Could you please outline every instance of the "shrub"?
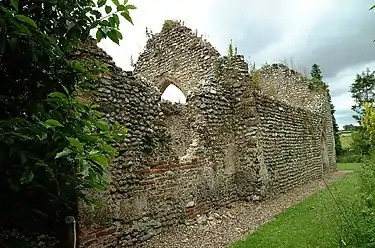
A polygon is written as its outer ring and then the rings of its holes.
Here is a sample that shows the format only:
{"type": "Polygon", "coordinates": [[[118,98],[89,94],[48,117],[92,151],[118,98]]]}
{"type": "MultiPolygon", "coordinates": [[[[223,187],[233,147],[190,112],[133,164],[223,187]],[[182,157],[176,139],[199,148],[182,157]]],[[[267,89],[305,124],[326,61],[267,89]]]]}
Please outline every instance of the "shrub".
{"type": "Polygon", "coordinates": [[[359,190],[360,194],[358,199],[350,199],[351,203],[346,202],[342,203],[341,208],[345,208],[344,215],[340,218],[339,225],[341,230],[339,244],[340,247],[355,247],[362,248],[375,247],[375,153],[373,153],[365,159],[361,167],[361,171],[359,173],[359,190]]]}
{"type": "MultiPolygon", "coordinates": [[[[93,59],[83,58],[76,52],[80,44],[87,40],[90,32],[95,29],[97,42],[107,37],[117,44],[123,38],[119,30],[120,16],[132,23],[129,11],[136,8],[132,5],[113,0],[114,8],[104,0],[87,0],[71,1],[67,0],[29,1],[8,0],[0,2],[0,171],[0,185],[3,195],[0,229],[5,230],[13,228],[26,234],[37,232],[45,234],[57,234],[66,215],[75,215],[77,200],[85,199],[86,189],[103,189],[108,178],[107,171],[108,161],[114,156],[116,149],[112,146],[118,134],[124,135],[124,129],[117,123],[110,123],[102,118],[96,106],[77,101],[77,91],[84,89],[88,90],[96,79],[96,67],[102,67],[101,63],[93,59]]],[[[0,246],[10,247],[2,242],[0,246]]]]}
{"type": "Polygon", "coordinates": [[[363,161],[365,157],[364,155],[360,154],[357,153],[352,150],[348,150],[343,150],[342,154],[337,157],[337,162],[340,163],[359,163],[363,161]]]}

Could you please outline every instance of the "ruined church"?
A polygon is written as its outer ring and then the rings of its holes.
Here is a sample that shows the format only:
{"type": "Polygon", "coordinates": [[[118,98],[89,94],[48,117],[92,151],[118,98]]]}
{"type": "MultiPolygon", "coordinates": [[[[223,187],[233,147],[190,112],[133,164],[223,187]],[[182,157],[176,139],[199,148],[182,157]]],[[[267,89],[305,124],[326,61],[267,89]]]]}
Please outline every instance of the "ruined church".
{"type": "Polygon", "coordinates": [[[79,209],[79,239],[81,246],[90,248],[127,247],[143,242],[163,231],[165,227],[180,224],[201,214],[237,201],[259,201],[280,194],[334,170],[336,162],[331,111],[326,91],[310,89],[305,77],[293,70],[280,64],[266,65],[252,73],[242,55],[223,56],[208,42],[200,38],[189,28],[176,24],[164,27],[160,33],[151,36],[137,62],[134,71],[124,71],[114,65],[110,57],[93,43],[85,47],[84,51],[108,64],[109,73],[101,76],[101,84],[94,97],[109,120],[116,120],[127,127],[128,133],[118,148],[119,154],[110,166],[111,182],[107,190],[91,196],[103,204],[93,209],[82,204],[79,209]],[[161,94],[171,83],[182,91],[186,98],[186,104],[175,104],[161,100],[161,94]]]}

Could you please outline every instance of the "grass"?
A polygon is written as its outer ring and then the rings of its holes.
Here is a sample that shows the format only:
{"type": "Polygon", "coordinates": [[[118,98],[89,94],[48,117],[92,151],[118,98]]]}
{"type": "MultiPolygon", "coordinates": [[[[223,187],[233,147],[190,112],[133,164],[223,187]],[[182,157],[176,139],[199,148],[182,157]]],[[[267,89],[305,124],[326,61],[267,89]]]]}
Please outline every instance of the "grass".
{"type": "Polygon", "coordinates": [[[340,137],[341,144],[343,149],[349,149],[351,147],[352,143],[352,137],[350,133],[344,133],[346,134],[341,134],[340,137]]]}
{"type": "MultiPolygon", "coordinates": [[[[305,248],[319,248],[337,247],[340,240],[337,224],[345,213],[345,205],[355,202],[358,197],[358,173],[347,173],[342,179],[331,184],[329,188],[331,190],[326,189],[311,196],[302,202],[289,208],[285,211],[277,216],[275,220],[266,224],[261,227],[253,234],[238,242],[233,244],[232,248],[261,248],[265,247],[270,248],[296,248],[300,247],[305,248]],[[340,207],[337,206],[336,201],[340,207]]],[[[342,170],[349,170],[358,171],[361,165],[352,163],[350,164],[338,164],[338,168],[342,170]]]]}

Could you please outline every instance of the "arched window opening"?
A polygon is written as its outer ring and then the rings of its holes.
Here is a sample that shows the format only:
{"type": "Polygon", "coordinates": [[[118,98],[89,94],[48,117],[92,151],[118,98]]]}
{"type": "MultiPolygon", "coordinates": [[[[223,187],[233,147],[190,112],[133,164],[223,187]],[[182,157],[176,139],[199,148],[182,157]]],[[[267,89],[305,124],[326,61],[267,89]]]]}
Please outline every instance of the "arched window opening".
{"type": "Polygon", "coordinates": [[[169,84],[168,87],[166,87],[162,95],[161,94],[161,99],[166,100],[171,102],[176,103],[186,104],[186,97],[180,89],[173,84],[169,84]]]}

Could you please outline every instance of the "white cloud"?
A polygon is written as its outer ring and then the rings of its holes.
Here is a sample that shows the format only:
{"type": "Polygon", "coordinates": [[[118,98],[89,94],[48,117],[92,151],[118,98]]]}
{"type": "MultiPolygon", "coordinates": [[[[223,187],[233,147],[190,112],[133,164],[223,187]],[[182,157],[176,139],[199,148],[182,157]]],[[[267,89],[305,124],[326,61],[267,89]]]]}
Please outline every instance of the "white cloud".
{"type": "Polygon", "coordinates": [[[337,95],[333,97],[333,101],[336,107],[336,110],[340,110],[350,108],[354,103],[350,96],[349,89],[350,86],[354,81],[356,74],[360,74],[363,71],[367,69],[365,68],[375,69],[375,61],[370,62],[351,66],[342,70],[334,77],[325,79],[330,86],[332,92],[339,91],[343,93],[337,95]]]}
{"type": "Polygon", "coordinates": [[[357,73],[361,73],[363,71],[367,69],[365,68],[375,69],[375,61],[372,62],[355,65],[349,67],[342,70],[335,76],[326,80],[330,87],[332,92],[337,92],[338,94],[332,98],[332,101],[335,106],[337,120],[342,124],[346,124],[355,123],[354,119],[351,118],[352,113],[351,108],[354,104],[354,102],[349,91],[350,86],[353,82],[357,73]]]}
{"type": "MultiPolygon", "coordinates": [[[[187,1],[165,0],[152,1],[148,0],[130,0],[138,9],[132,12],[134,26],[122,20],[121,28],[124,38],[119,47],[109,40],[102,41],[99,45],[111,55],[118,66],[126,70],[131,70],[130,61],[131,55],[135,61],[145,45],[147,38],[145,32],[146,26],[155,33],[160,31],[164,20],[171,19],[183,20],[187,26],[193,29],[197,29],[199,34],[204,34],[220,53],[225,54],[230,39],[233,39],[234,46],[238,46],[239,52],[245,51],[244,56],[259,64],[266,62],[278,62],[284,58],[291,59],[302,70],[309,70],[312,63],[322,63],[323,74],[336,75],[325,80],[330,84],[333,94],[333,103],[336,105],[338,124],[352,122],[350,111],[350,107],[353,103],[348,90],[356,74],[368,67],[375,68],[375,61],[367,64],[359,64],[365,60],[363,53],[359,52],[364,43],[358,43],[357,39],[361,40],[359,33],[359,16],[370,18],[368,11],[369,0],[365,0],[359,3],[350,1],[303,0],[287,0],[283,1],[271,0],[258,1],[254,0],[234,0],[230,2],[222,0],[195,0],[187,1]],[[347,45],[345,49],[351,48],[356,50],[336,51],[336,57],[329,54],[333,48],[345,47],[347,39],[352,39],[352,44],[359,44],[354,48],[347,45]],[[302,60],[306,61],[301,68],[299,66],[302,60]]],[[[179,101],[178,91],[171,88],[166,93],[167,97],[179,101]]]]}
{"type": "Polygon", "coordinates": [[[120,29],[124,38],[120,43],[120,47],[109,40],[104,40],[98,45],[111,55],[117,65],[126,70],[131,70],[130,62],[132,56],[135,62],[145,45],[147,40],[146,33],[145,34],[146,27],[156,33],[160,31],[164,20],[172,19],[183,20],[187,26],[193,29],[204,30],[208,30],[207,24],[208,22],[206,13],[209,13],[212,3],[213,5],[214,0],[207,0],[203,1],[197,0],[184,1],[162,0],[155,1],[145,0],[130,0],[129,3],[134,5],[138,8],[131,12],[134,26],[128,23],[123,19],[121,20],[120,29]]]}

